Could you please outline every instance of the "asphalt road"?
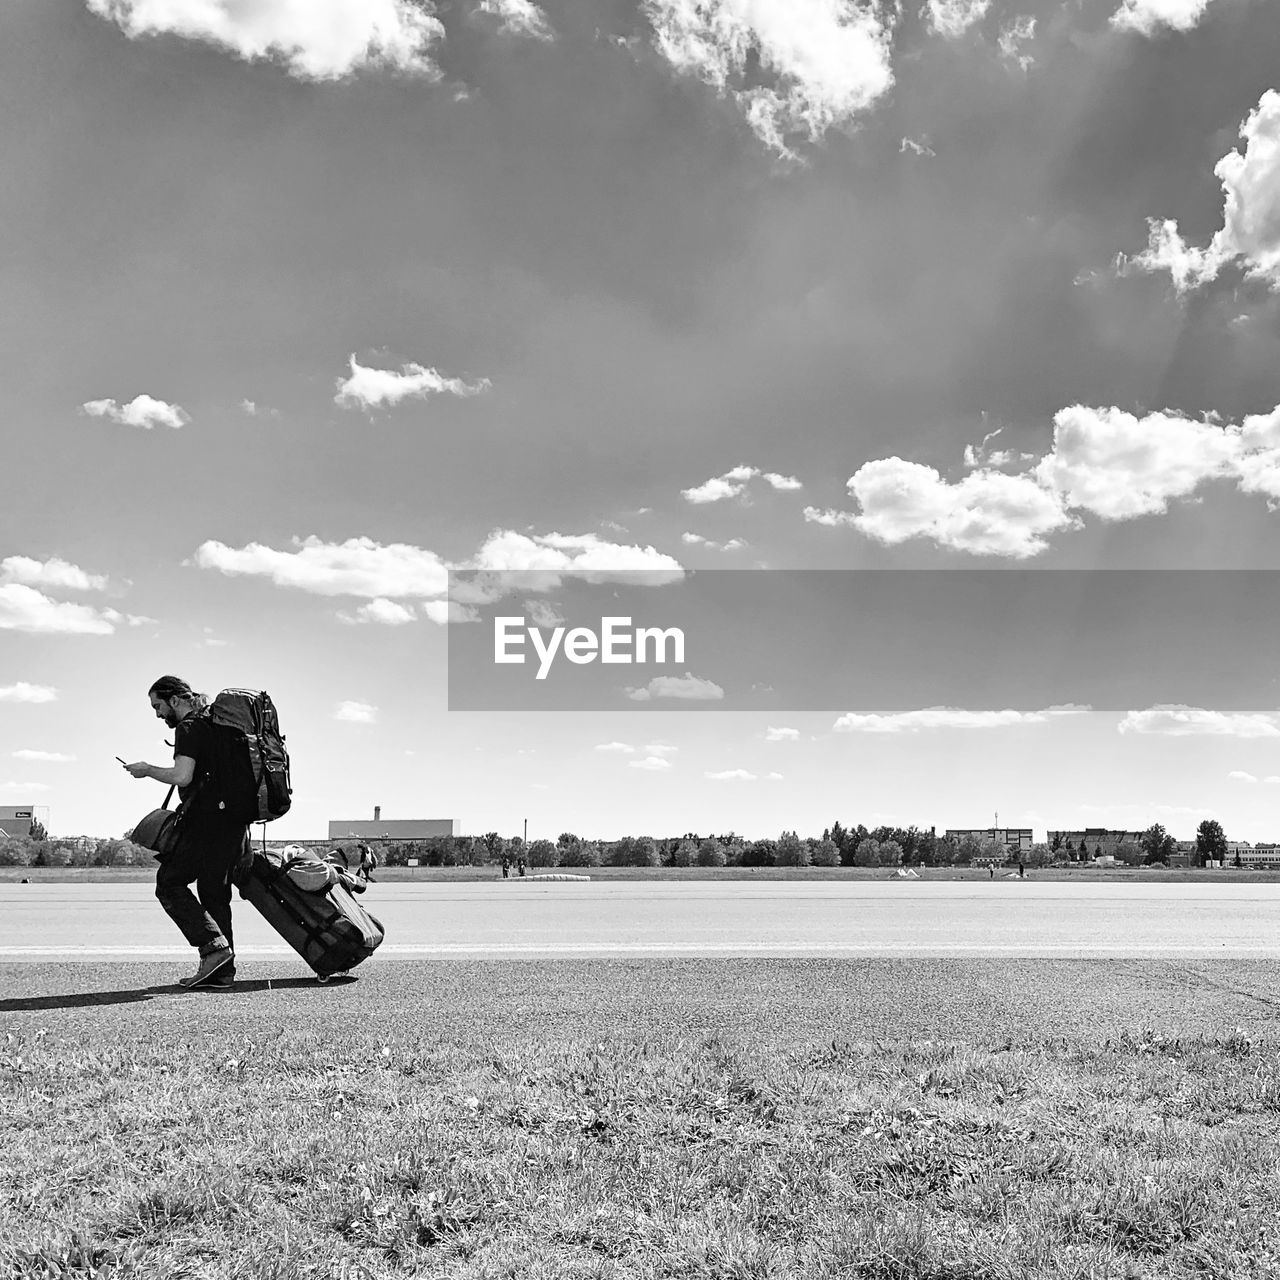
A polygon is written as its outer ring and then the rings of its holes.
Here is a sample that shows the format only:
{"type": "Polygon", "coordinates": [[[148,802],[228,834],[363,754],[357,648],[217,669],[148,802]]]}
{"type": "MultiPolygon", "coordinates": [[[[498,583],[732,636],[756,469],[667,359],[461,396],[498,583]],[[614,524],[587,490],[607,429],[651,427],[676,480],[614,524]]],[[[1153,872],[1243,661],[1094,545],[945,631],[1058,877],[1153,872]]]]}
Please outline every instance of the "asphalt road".
{"type": "MultiPolygon", "coordinates": [[[[1280,958],[1280,884],[1125,884],[1018,881],[686,882],[563,882],[518,880],[446,884],[376,883],[365,896],[366,906],[383,921],[388,935],[379,957],[809,957],[1280,958]]],[[[66,883],[0,884],[0,963],[69,960],[150,960],[190,953],[145,883],[66,883]]],[[[235,900],[236,950],[242,959],[288,957],[292,952],[248,904],[235,900]]]]}

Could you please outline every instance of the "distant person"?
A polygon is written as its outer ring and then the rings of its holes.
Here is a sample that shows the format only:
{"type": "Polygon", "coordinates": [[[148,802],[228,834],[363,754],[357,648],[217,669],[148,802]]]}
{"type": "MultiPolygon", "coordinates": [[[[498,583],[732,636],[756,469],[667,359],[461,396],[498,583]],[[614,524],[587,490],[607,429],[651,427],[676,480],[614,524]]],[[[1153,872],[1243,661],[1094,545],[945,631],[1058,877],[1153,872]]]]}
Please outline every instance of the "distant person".
{"type": "Polygon", "coordinates": [[[517,868],[519,877],[525,877],[526,871],[526,858],[524,850],[522,846],[517,855],[517,868]]]}
{"type": "Polygon", "coordinates": [[[248,840],[247,825],[220,809],[210,781],[216,730],[199,713],[209,701],[177,676],[162,676],[147,692],[154,714],[174,731],[174,761],[171,767],[139,761],[124,766],[134,778],[149,778],[177,787],[184,807],[176,848],[159,864],[155,896],[192,946],[198,949],[199,961],[195,974],[178,980],[183,987],[230,989],[235,977],[231,907],[231,874],[248,840]]]}
{"type": "Polygon", "coordinates": [[[1024,862],[1020,859],[1018,863],[1018,872],[1019,878],[1025,878],[1025,867],[1024,862]]]}
{"type": "Polygon", "coordinates": [[[504,849],[501,859],[502,878],[509,878],[511,862],[510,852],[504,849]]]}
{"type": "Polygon", "coordinates": [[[989,879],[994,879],[994,863],[988,863],[989,879]]]}

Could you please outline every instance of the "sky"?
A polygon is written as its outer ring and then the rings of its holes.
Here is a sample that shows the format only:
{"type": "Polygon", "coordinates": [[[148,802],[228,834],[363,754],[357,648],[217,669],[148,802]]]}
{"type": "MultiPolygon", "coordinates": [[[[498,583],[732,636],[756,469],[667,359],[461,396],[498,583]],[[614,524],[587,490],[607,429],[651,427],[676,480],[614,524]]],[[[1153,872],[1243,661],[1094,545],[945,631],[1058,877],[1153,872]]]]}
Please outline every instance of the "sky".
{"type": "MultiPolygon", "coordinates": [[[[1057,571],[1280,570],[1280,7],[1275,0],[924,0],[455,0],[8,0],[0,11],[0,420],[6,473],[0,516],[0,805],[37,805],[53,834],[119,835],[163,797],[114,761],[170,758],[145,690],[167,672],[204,689],[265,687],[276,701],[294,763],[294,805],[272,836],[319,839],[333,818],[453,818],[460,833],[630,835],[819,833],[832,823],[1137,828],[1158,821],[1185,839],[1209,816],[1233,839],[1280,840],[1280,702],[1256,611],[1221,618],[1237,647],[1202,644],[1207,674],[1256,632],[1249,686],[1216,705],[1210,677],[1153,702],[1035,706],[965,680],[1003,633],[956,635],[954,696],[918,702],[717,707],[710,654],[637,697],[590,710],[451,710],[447,653],[471,606],[449,597],[450,571],[545,575],[512,609],[553,624],[570,582],[720,571],[792,570],[1015,571],[1027,583],[1057,571]]],[[[1056,636],[1064,652],[1099,654],[1103,612],[1079,609],[1056,636]]],[[[772,595],[765,589],[741,627],[769,633],[772,595]]],[[[909,689],[919,646],[902,644],[893,687],[909,689]]]]}

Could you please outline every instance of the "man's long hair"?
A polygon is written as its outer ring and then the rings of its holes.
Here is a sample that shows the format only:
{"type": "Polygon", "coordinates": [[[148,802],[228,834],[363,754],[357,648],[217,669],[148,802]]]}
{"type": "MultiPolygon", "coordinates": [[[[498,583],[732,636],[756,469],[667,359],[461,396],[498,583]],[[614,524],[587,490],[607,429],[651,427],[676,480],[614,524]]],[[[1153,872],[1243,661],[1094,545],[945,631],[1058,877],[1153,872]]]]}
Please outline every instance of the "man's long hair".
{"type": "Polygon", "coordinates": [[[194,691],[188,683],[180,678],[172,675],[165,675],[156,680],[147,693],[168,701],[178,698],[189,700],[196,711],[203,709],[209,702],[207,695],[194,691]]]}

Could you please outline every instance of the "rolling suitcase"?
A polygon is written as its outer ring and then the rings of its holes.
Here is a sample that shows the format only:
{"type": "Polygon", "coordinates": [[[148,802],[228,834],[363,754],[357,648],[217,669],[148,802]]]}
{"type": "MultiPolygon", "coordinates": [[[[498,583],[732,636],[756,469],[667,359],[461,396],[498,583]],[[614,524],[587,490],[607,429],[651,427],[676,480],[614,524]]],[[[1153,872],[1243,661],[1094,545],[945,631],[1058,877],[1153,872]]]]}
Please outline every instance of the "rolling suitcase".
{"type": "Polygon", "coordinates": [[[322,984],[337,974],[345,974],[370,956],[382,942],[385,932],[380,922],[362,907],[353,894],[364,891],[363,879],[307,850],[255,849],[236,871],[234,881],[242,898],[248,900],[314,971],[322,984]]]}

